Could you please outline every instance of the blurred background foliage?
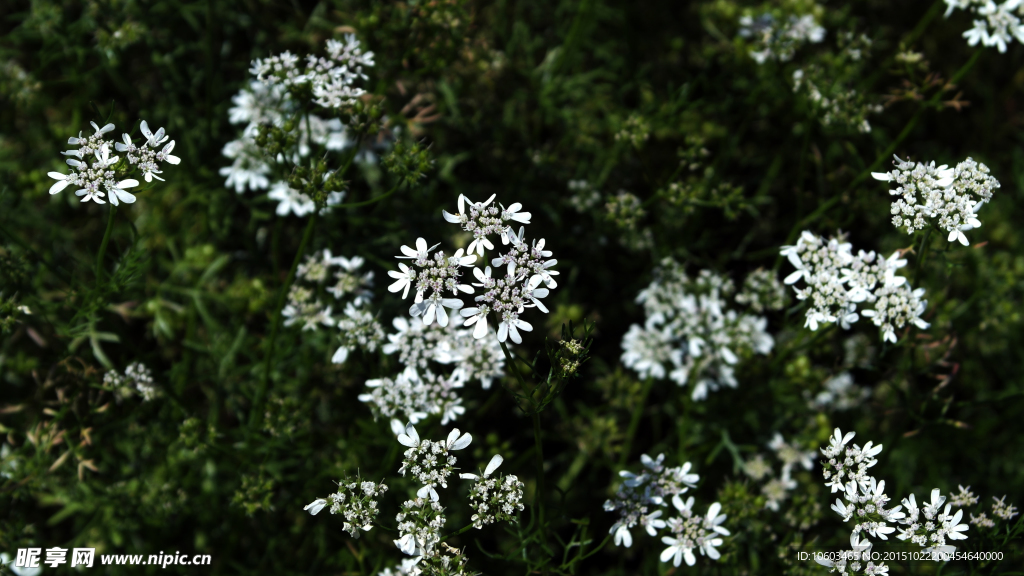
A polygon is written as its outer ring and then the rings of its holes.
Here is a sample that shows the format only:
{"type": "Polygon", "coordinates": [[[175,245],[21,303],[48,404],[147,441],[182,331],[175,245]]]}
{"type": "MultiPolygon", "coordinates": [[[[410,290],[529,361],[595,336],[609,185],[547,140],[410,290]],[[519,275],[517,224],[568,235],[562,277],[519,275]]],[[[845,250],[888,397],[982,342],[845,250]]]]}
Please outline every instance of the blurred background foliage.
{"type": "MultiPolygon", "coordinates": [[[[531,235],[546,238],[563,276],[520,350],[528,358],[569,321],[596,323],[591,363],[542,415],[549,518],[543,545],[513,527],[476,530],[453,539],[482,573],[667,574],[659,541],[639,539],[629,550],[610,546],[565,569],[562,544],[586,525],[593,550],[615,519],[600,506],[614,492],[623,463],[635,470],[640,454],[665,452],[674,466],[690,460],[703,480],[696,493],[703,502],[723,501],[732,532],[718,564],[702,558],[692,570],[727,574],[822,573],[825,569],[796,559],[789,545],[846,543],[817,471],[799,474],[800,487],[782,513],[771,513],[738,466],[780,432],[810,451],[838,425],[886,447],[875,473],[893,483],[891,495],[968,485],[983,498],[1024,495],[1024,380],[1021,376],[1024,190],[1024,48],[1014,43],[1005,54],[967,45],[961,36],[971,17],[960,11],[945,19],[942,0],[827,2],[530,1],[8,0],[0,3],[0,343],[0,552],[31,546],[95,547],[102,553],[148,554],[172,550],[213,555],[212,574],[374,574],[402,558],[383,529],[351,541],[332,516],[310,517],[301,507],[353,472],[393,485],[380,518],[389,523],[411,483],[396,476],[401,454],[388,426],[356,399],[366,379],[389,374],[394,358],[357,352],[342,367],[330,363],[334,336],[285,328],[279,337],[261,429],[247,426],[262,369],[275,299],[301,240],[305,219],[277,216],[265,195],[237,194],[223,185],[221,147],[238,132],[227,120],[232,96],[249,81],[250,60],[282,52],[317,53],[325,40],[353,31],[377,57],[366,89],[384,103],[387,138],[428,147],[434,168],[416,184],[379,203],[324,214],[310,248],[366,257],[377,278],[374,306],[385,326],[408,305],[383,290],[399,247],[421,236],[464,247],[470,239],[442,221],[459,196],[521,203],[534,214],[531,235]],[[856,248],[887,254],[918,243],[890,226],[887,189],[867,172],[887,170],[892,154],[951,165],[969,156],[986,163],[1002,184],[968,248],[936,242],[915,284],[928,289],[930,329],[901,334],[899,346],[883,345],[871,324],[807,332],[799,308],[767,314],[776,349],[737,372],[741,384],[694,403],[675,383],[657,382],[646,396],[641,381],[619,365],[622,334],[643,315],[633,300],[663,256],[673,256],[694,274],[705,267],[740,280],[758,267],[789,273],[777,250],[806,228],[823,235],[845,232],[856,248]],[[49,196],[47,171],[60,170],[67,137],[107,120],[130,132],[139,118],[167,129],[183,162],[166,181],[120,212],[105,265],[114,275],[101,292],[89,288],[107,210],[66,193],[49,196]],[[813,13],[827,32],[823,42],[799,48],[789,62],[756,62],[738,28],[741,15],[813,13]],[[845,369],[872,394],[862,408],[817,414],[806,405],[827,379],[845,369]],[[119,400],[101,386],[105,371],[145,362],[164,393],[158,401],[119,400]],[[847,99],[846,113],[826,124],[813,99],[792,86],[797,68],[825,94],[847,99]],[[487,556],[530,549],[511,561],[487,556]],[[634,412],[644,416],[627,441],[634,412]]],[[[457,425],[475,436],[465,468],[502,452],[505,470],[526,481],[528,504],[536,487],[530,424],[496,387],[466,389],[467,412],[457,425]]],[[[361,162],[350,180],[348,202],[373,198],[397,178],[376,162],[361,162]]],[[[448,497],[450,528],[462,527],[470,513],[464,502],[448,497]]],[[[1006,564],[958,566],[963,573],[1009,570],[1006,564]]],[[[916,563],[893,572],[934,573],[937,567],[916,563]]],[[[438,438],[443,430],[433,418],[420,434],[438,438]]]]}

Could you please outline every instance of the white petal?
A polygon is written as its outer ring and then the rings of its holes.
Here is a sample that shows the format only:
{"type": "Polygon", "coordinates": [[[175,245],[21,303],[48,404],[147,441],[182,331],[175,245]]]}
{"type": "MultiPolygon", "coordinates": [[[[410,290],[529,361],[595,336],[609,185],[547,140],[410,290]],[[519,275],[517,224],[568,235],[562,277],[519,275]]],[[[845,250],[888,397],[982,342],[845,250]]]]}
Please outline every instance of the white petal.
{"type": "MultiPolygon", "coordinates": [[[[667,562],[675,556],[677,548],[673,547],[669,547],[662,551],[659,557],[662,562],[667,562]]],[[[678,566],[678,563],[675,564],[678,566]]]]}
{"type": "MultiPolygon", "coordinates": [[[[58,193],[68,186],[70,183],[66,180],[60,180],[52,185],[49,190],[49,194],[53,195],[58,193]]],[[[50,175],[57,174],[57,173],[51,171],[50,175]]]]}
{"type": "Polygon", "coordinates": [[[487,322],[487,317],[484,315],[479,315],[476,324],[476,326],[473,332],[473,337],[476,339],[480,339],[484,338],[488,331],[487,322]]]}
{"type": "Polygon", "coordinates": [[[396,419],[391,419],[390,424],[392,431],[396,436],[400,435],[404,433],[405,427],[400,420],[396,419]]]}
{"type": "Polygon", "coordinates": [[[397,440],[403,445],[409,447],[416,447],[419,443],[419,438],[417,433],[411,424],[408,424],[403,434],[398,435],[397,440]]]}
{"type": "Polygon", "coordinates": [[[465,433],[452,444],[450,446],[449,450],[459,450],[463,449],[469,445],[472,441],[472,437],[470,433],[465,433]]]}
{"type": "Polygon", "coordinates": [[[501,455],[495,454],[487,466],[484,472],[484,476],[488,476],[494,472],[500,465],[504,461],[501,455]]]}

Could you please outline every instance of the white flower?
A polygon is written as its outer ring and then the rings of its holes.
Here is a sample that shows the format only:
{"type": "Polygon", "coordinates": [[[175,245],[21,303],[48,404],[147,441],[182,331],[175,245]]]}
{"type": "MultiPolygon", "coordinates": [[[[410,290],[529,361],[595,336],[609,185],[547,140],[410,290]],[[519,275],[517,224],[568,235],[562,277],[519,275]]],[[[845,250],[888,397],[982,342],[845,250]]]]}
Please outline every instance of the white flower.
{"type": "Polygon", "coordinates": [[[287,182],[281,181],[277,181],[271,187],[267,198],[279,201],[276,212],[279,216],[285,216],[291,213],[301,217],[311,213],[316,210],[316,206],[312,199],[297,190],[290,188],[287,182]]]}
{"type": "Polygon", "coordinates": [[[251,139],[249,140],[237,140],[226,143],[221,154],[233,160],[232,166],[219,168],[219,175],[226,176],[225,187],[235,187],[236,193],[241,193],[247,188],[254,190],[266,189],[271,183],[267,177],[271,170],[270,166],[263,160],[251,139]]]}
{"type": "Polygon", "coordinates": [[[532,325],[527,322],[516,318],[504,317],[498,327],[498,342],[505,342],[508,337],[516,344],[522,344],[522,339],[519,330],[527,331],[528,332],[533,330],[532,325]]]}
{"type": "MultiPolygon", "coordinates": [[[[155,134],[149,129],[148,123],[144,120],[141,120],[140,129],[143,135],[147,139],[147,143],[151,148],[155,148],[166,141],[170,137],[166,136],[163,127],[159,128],[155,134]]],[[[111,129],[114,129],[111,124],[111,129]]]]}
{"type": "MultiPolygon", "coordinates": [[[[498,468],[503,461],[503,457],[496,453],[492,458],[483,472],[482,478],[487,478],[498,468]]],[[[459,478],[465,479],[476,480],[482,477],[480,476],[470,473],[461,473],[459,478]]]]}
{"type": "Polygon", "coordinates": [[[411,285],[417,276],[416,271],[410,268],[403,263],[399,263],[400,271],[388,271],[389,276],[397,280],[389,286],[388,290],[393,293],[403,291],[402,297],[404,300],[407,296],[411,285]]]}
{"type": "MultiPolygon", "coordinates": [[[[136,202],[136,197],[132,194],[126,191],[125,188],[131,188],[139,185],[138,181],[134,179],[127,179],[118,182],[107,188],[110,192],[108,198],[113,205],[119,205],[119,201],[129,204],[136,202]]],[[[83,202],[86,200],[83,198],[83,202]]]]}
{"type": "MultiPolygon", "coordinates": [[[[967,539],[967,535],[962,533],[969,530],[969,524],[960,524],[963,514],[962,510],[958,510],[951,518],[943,522],[943,528],[946,532],[946,537],[953,540],[960,540],[967,539]]],[[[951,506],[947,503],[945,513],[948,516],[951,506]]]]}
{"type": "MultiPolygon", "coordinates": [[[[465,319],[464,326],[476,325],[473,331],[473,337],[477,339],[483,338],[487,333],[487,317],[490,310],[484,305],[479,307],[473,307],[463,308],[460,313],[465,319]]],[[[480,269],[474,269],[475,272],[480,269]]]]}
{"type": "Polygon", "coordinates": [[[324,499],[317,499],[303,508],[308,511],[309,511],[311,515],[316,515],[327,505],[327,501],[324,499]]]}
{"type": "Polygon", "coordinates": [[[461,300],[454,298],[442,298],[440,294],[436,292],[423,302],[416,302],[411,308],[409,313],[413,316],[423,316],[422,321],[424,325],[430,325],[436,317],[438,324],[443,327],[448,326],[448,316],[444,308],[449,308],[453,310],[458,310],[462,308],[464,304],[461,300]]]}
{"type": "Polygon", "coordinates": [[[514,220],[514,221],[526,224],[530,224],[531,213],[527,212],[520,212],[522,205],[517,202],[506,208],[502,205],[502,213],[501,215],[503,220],[514,220]]]}
{"type": "Polygon", "coordinates": [[[628,527],[623,521],[619,521],[612,526],[610,533],[614,534],[613,542],[617,546],[631,547],[632,541],[632,537],[628,527]]]}
{"type": "Polygon", "coordinates": [[[405,245],[401,246],[401,250],[404,256],[397,256],[397,258],[402,258],[420,260],[426,260],[430,252],[434,250],[439,244],[436,244],[428,249],[426,240],[421,237],[417,239],[415,250],[405,245]]]}
{"type": "Polygon", "coordinates": [[[69,175],[67,175],[57,172],[51,171],[46,175],[58,181],[52,185],[49,190],[49,194],[53,195],[58,193],[68,186],[72,182],[69,175]]]}
{"type": "MultiPolygon", "coordinates": [[[[450,433],[446,441],[446,450],[461,450],[468,446],[472,440],[472,436],[468,433],[460,434],[458,429],[453,429],[450,433]]],[[[501,462],[500,455],[498,461],[494,466],[497,467],[501,462]]],[[[494,459],[492,457],[492,464],[494,459]]]]}

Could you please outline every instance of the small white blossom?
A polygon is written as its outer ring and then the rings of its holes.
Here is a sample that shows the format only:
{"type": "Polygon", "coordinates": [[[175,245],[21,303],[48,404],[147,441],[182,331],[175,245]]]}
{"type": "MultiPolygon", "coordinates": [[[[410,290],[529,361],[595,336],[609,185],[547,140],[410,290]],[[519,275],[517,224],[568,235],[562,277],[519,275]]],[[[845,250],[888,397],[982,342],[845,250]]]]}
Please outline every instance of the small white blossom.
{"type": "Polygon", "coordinates": [[[655,272],[655,278],[649,286],[640,292],[636,301],[644,306],[647,317],[644,327],[632,325],[622,341],[624,365],[638,372],[642,378],[669,378],[681,386],[694,382],[692,395],[694,399],[704,399],[708,392],[724,386],[735,387],[739,384],[734,375],[734,367],[741,359],[752,355],[770,353],[775,341],[766,330],[767,318],[740,313],[726,307],[735,287],[729,279],[707,270],[702,271],[695,279],[690,279],[679,264],[667,258],[655,272]]]}
{"type": "Polygon", "coordinates": [[[950,15],[954,9],[969,10],[979,17],[973,21],[973,27],[963,33],[970,46],[974,46],[980,43],[987,47],[996,46],[1000,53],[1005,53],[1008,45],[1015,38],[1020,42],[1024,43],[1024,25],[1021,21],[1020,17],[1024,12],[1021,0],[1008,0],[998,3],[993,0],[944,0],[947,5],[946,18],[950,15]]]}

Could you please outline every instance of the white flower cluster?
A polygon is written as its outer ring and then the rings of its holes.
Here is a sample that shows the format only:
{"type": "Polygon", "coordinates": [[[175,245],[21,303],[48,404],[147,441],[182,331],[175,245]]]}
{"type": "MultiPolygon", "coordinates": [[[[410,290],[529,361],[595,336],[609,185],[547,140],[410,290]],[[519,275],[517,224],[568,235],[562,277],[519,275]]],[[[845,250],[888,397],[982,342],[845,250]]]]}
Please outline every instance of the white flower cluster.
{"type": "Polygon", "coordinates": [[[464,479],[475,480],[470,490],[470,505],[476,513],[470,518],[477,529],[481,529],[485,525],[500,521],[516,522],[515,513],[524,509],[522,502],[524,484],[514,475],[490,477],[503,461],[502,456],[495,454],[483,472],[479,476],[471,473],[460,473],[460,478],[464,479]]]}
{"type": "MultiPolygon", "coordinates": [[[[408,473],[422,486],[413,498],[403,502],[396,517],[398,536],[393,542],[403,553],[414,557],[402,561],[400,565],[380,572],[380,576],[430,576],[443,574],[450,576],[469,576],[465,569],[468,560],[460,551],[442,542],[441,530],[447,522],[436,487],[447,488],[447,478],[454,472],[457,461],[452,452],[464,449],[472,443],[472,435],[453,429],[445,441],[422,440],[411,423],[404,425],[398,420],[391,420],[391,427],[399,443],[407,447],[399,472],[404,476],[408,473]]],[[[495,455],[481,475],[462,473],[459,477],[475,481],[470,491],[470,505],[476,512],[471,519],[477,528],[499,520],[516,521],[514,514],[522,510],[523,484],[516,476],[491,477],[503,460],[500,455],[495,455]]],[[[345,518],[344,529],[358,539],[360,530],[369,531],[378,512],[377,498],[389,489],[384,483],[362,482],[357,476],[355,480],[347,479],[339,484],[338,492],[327,498],[318,498],[304,508],[314,516],[330,504],[331,514],[342,514],[345,518]]]]}
{"type": "MultiPolygon", "coordinates": [[[[902,500],[902,506],[886,508],[891,499],[885,492],[885,482],[878,480],[866,471],[877,463],[876,457],[882,450],[882,445],[874,446],[870,441],[863,446],[848,444],[855,435],[852,431],[844,436],[836,427],[829,446],[820,450],[826,460],[822,462],[824,477],[833,494],[841,491],[846,502],[838,498],[831,508],[847,522],[854,521],[851,543],[855,547],[869,545],[860,539],[867,536],[884,540],[896,530],[895,524],[903,525],[896,538],[919,545],[936,560],[946,559],[956,548],[946,543],[946,539],[953,540],[966,539],[967,524],[960,524],[963,514],[962,509],[951,515],[950,503],[940,513],[940,508],[946,499],[937,488],[931,491],[931,501],[919,507],[913,494],[902,500]]],[[[847,560],[824,564],[843,574],[859,572],[862,566],[854,557],[852,562],[847,560]]],[[[887,569],[884,565],[873,565],[867,574],[884,574],[887,569]]]]}
{"type": "Polygon", "coordinates": [[[866,539],[862,541],[860,532],[852,532],[850,538],[851,548],[837,555],[837,560],[818,555],[813,558],[818,564],[831,568],[830,572],[837,572],[844,575],[862,573],[869,576],[888,574],[888,566],[883,563],[875,564],[871,551],[872,543],[866,539]]]}
{"type": "Polygon", "coordinates": [[[579,213],[584,213],[589,211],[600,203],[601,195],[587,180],[570,180],[567,184],[568,191],[574,193],[565,200],[579,213]]]}
{"type": "Polygon", "coordinates": [[[794,289],[798,300],[810,300],[804,326],[816,331],[819,325],[838,321],[845,330],[858,320],[857,304],[872,303],[875,309],[863,310],[861,315],[872,318],[873,323],[881,329],[883,339],[896,343],[895,330],[911,323],[924,330],[930,325],[920,317],[927,305],[923,287],[913,291],[904,276],[895,276],[895,271],[905,266],[908,261],[900,258],[900,252],[895,252],[886,260],[872,252],[859,251],[856,256],[852,254],[852,245],[835,238],[827,240],[808,231],[803,231],[795,246],[782,246],[781,252],[797,270],[784,279],[785,284],[793,284],[803,279],[807,287],[794,289]]]}
{"type": "Polygon", "coordinates": [[[671,558],[674,566],[679,567],[683,558],[690,567],[697,562],[692,549],[697,548],[702,555],[706,555],[713,560],[720,559],[720,554],[716,548],[724,542],[718,535],[730,535],[729,530],[720,525],[726,519],[726,515],[720,514],[721,506],[717,501],[710,505],[705,516],[696,515],[693,511],[694,497],[689,497],[685,502],[677,495],[672,498],[673,505],[679,512],[679,516],[667,519],[666,526],[670,536],[663,536],[661,541],[669,546],[660,554],[661,561],[668,562],[671,558]]]}
{"type": "MultiPolygon", "coordinates": [[[[442,544],[439,550],[440,532],[446,522],[435,486],[447,487],[447,479],[455,469],[456,459],[452,452],[466,448],[473,440],[469,433],[462,434],[455,428],[443,442],[421,440],[412,424],[408,424],[403,428],[399,421],[392,420],[391,425],[401,444],[408,447],[399,472],[404,476],[407,472],[423,485],[416,493],[416,498],[405,503],[397,517],[399,538],[393,541],[401,551],[409,555],[420,557],[416,563],[403,564],[403,568],[409,569],[418,564],[420,572],[410,570],[409,574],[433,574],[437,565],[449,569],[462,568],[465,563],[464,557],[454,549],[442,544]]],[[[460,474],[461,478],[475,481],[470,493],[470,505],[477,513],[472,518],[477,527],[499,520],[513,520],[512,514],[522,509],[522,483],[514,476],[489,478],[503,459],[497,454],[491,460],[482,476],[471,474],[460,474]]]]}
{"type": "Polygon", "coordinates": [[[1005,495],[1001,498],[992,497],[994,501],[992,506],[993,514],[1005,520],[1010,520],[1019,514],[1015,505],[1005,503],[1005,495]]]}
{"type": "Polygon", "coordinates": [[[734,369],[742,357],[770,353],[775,341],[766,331],[767,318],[727,309],[728,301],[735,288],[730,279],[703,269],[695,280],[688,278],[681,265],[667,257],[655,272],[655,278],[649,286],[640,292],[636,301],[644,306],[647,318],[644,326],[632,325],[622,341],[622,361],[625,366],[636,371],[640,377],[661,379],[667,376],[682,387],[690,381],[696,382],[691,396],[698,401],[721,386],[737,387],[734,369]],[[667,364],[673,366],[671,372],[667,372],[667,364]]]}
{"type": "Polygon", "coordinates": [[[450,378],[461,385],[473,381],[479,381],[484,389],[489,389],[493,378],[503,376],[505,360],[497,341],[490,339],[476,340],[469,329],[459,329],[453,323],[445,327],[435,323],[425,327],[422,322],[399,317],[393,320],[393,325],[398,332],[387,336],[389,342],[383,346],[384,354],[392,354],[398,351],[400,363],[419,372],[430,370],[429,360],[446,365],[456,365],[450,378]]]}
{"type": "Polygon", "coordinates": [[[1021,16],[1024,16],[1024,2],[1020,0],[1006,0],[1000,4],[992,0],[944,0],[947,5],[946,18],[956,9],[970,10],[978,18],[973,21],[974,27],[963,33],[970,46],[976,46],[979,42],[986,46],[996,46],[1001,53],[1005,53],[1008,44],[1015,38],[1020,42],[1024,43],[1024,25],[1021,21],[1021,16]]]}
{"type": "Polygon", "coordinates": [[[301,323],[303,331],[318,330],[320,326],[337,328],[341,344],[332,357],[332,363],[344,363],[352,349],[359,348],[375,351],[384,338],[383,329],[372,315],[365,308],[372,297],[373,271],[360,272],[364,259],[358,256],[349,258],[333,255],[328,248],[307,257],[304,263],[300,264],[296,272],[296,281],[290,289],[287,302],[282,311],[285,327],[301,323]],[[334,305],[325,304],[329,297],[346,304],[342,316],[333,316],[334,305]]]}
{"type": "Polygon", "coordinates": [[[797,483],[791,476],[793,468],[798,465],[806,470],[810,470],[813,465],[814,452],[802,451],[795,444],[787,443],[781,434],[776,432],[768,445],[782,465],[780,476],[774,476],[772,467],[760,453],[744,463],[743,470],[751,479],[757,482],[769,478],[761,487],[761,493],[766,499],[765,507],[777,513],[781,504],[789,497],[789,493],[797,487],[797,483]]]}
{"type": "Polygon", "coordinates": [[[959,541],[968,537],[961,532],[966,532],[970,527],[966,524],[959,524],[964,512],[958,509],[955,514],[951,514],[952,504],[946,504],[944,511],[938,511],[947,498],[941,495],[937,487],[931,491],[931,502],[924,504],[922,508],[918,507],[913,494],[901,501],[906,508],[906,516],[899,521],[903,526],[897,536],[900,540],[908,540],[913,543],[926,548],[926,552],[934,552],[936,560],[955,551],[955,546],[946,544],[946,538],[959,541]]]}
{"type": "Polygon", "coordinates": [[[891,195],[900,197],[892,204],[893,223],[897,228],[904,227],[910,235],[928,225],[925,218],[936,219],[939,227],[948,232],[948,242],[957,240],[966,247],[969,243],[963,232],[982,226],[975,213],[991,199],[993,191],[1001,185],[991,174],[987,166],[968,158],[951,170],[945,165],[937,167],[933,163],[927,164],[904,161],[894,156],[896,169],[883,173],[871,173],[875,179],[895,183],[897,188],[889,191],[891,195]]]}
{"type": "Polygon", "coordinates": [[[356,308],[360,308],[367,304],[372,297],[373,275],[372,270],[361,275],[358,271],[364,262],[363,258],[356,256],[349,258],[333,255],[329,249],[307,256],[305,262],[299,265],[296,271],[296,281],[291,288],[286,305],[282,312],[285,319],[284,326],[290,326],[301,321],[304,330],[317,330],[320,325],[332,327],[338,323],[332,315],[332,306],[323,304],[321,293],[328,293],[339,301],[347,296],[352,296],[351,304],[356,308]],[[332,277],[331,273],[334,266],[339,268],[332,277]],[[328,285],[328,281],[336,282],[333,286],[328,285]]]}
{"type": "Polygon", "coordinates": [[[472,574],[466,571],[466,566],[468,559],[462,552],[443,542],[428,554],[406,559],[393,568],[388,568],[378,573],[378,576],[469,576],[472,574]]]}
{"type": "MultiPolygon", "coordinates": [[[[106,204],[105,198],[116,207],[122,202],[129,204],[136,202],[136,197],[126,189],[140,185],[137,179],[118,179],[119,171],[123,177],[124,166],[118,167],[120,156],[110,156],[110,143],[105,138],[105,134],[114,130],[114,123],[100,127],[94,122],[90,122],[96,133],[84,138],[80,132],[78,137],[70,137],[68,143],[81,148],[61,152],[68,157],[65,162],[74,169],[71,173],[49,172],[48,176],[56,180],[49,190],[50,195],[56,194],[71,185],[77,186],[76,195],[82,197],[81,202],[93,201],[99,204],[106,204]]],[[[165,144],[169,138],[161,127],[154,134],[144,119],[139,127],[147,142],[140,146],[135,146],[129,134],[123,134],[123,142],[114,143],[116,150],[127,153],[125,159],[129,166],[135,166],[149,183],[154,178],[163,181],[157,174],[163,173],[158,168],[160,161],[178,165],[181,159],[171,154],[176,144],[173,140],[165,144]],[[163,143],[159,152],[155,149],[163,143]]]]}
{"type": "Polygon", "coordinates": [[[434,486],[447,487],[447,479],[452,473],[457,460],[451,452],[463,449],[471,443],[473,437],[468,433],[460,435],[458,429],[453,429],[446,440],[441,442],[420,439],[413,425],[409,423],[398,437],[399,443],[408,447],[404,455],[403,463],[399,471],[404,477],[407,471],[424,486],[416,492],[419,499],[429,496],[431,501],[436,502],[439,498],[434,486]]]}
{"type": "Polygon", "coordinates": [[[269,87],[281,86],[287,88],[306,86],[311,90],[316,104],[325,108],[341,108],[349,106],[358,98],[365,94],[364,90],[353,85],[357,79],[368,80],[362,68],[374,66],[374,52],[364,52],[354,34],[346,34],[344,42],[332,39],[326,41],[327,58],[307,55],[305,70],[299,71],[299,57],[287,51],[279,55],[253,61],[250,71],[260,82],[269,87]]]}
{"type": "Polygon", "coordinates": [[[422,376],[413,367],[408,367],[395,378],[382,378],[367,380],[365,385],[371,390],[359,396],[360,401],[371,404],[375,416],[402,417],[414,424],[432,414],[441,414],[441,425],[447,424],[465,412],[456,389],[463,387],[463,383],[450,377],[439,376],[429,371],[423,371],[422,376]]]}
{"type": "Polygon", "coordinates": [[[372,529],[374,519],[379,512],[376,498],[387,492],[388,487],[382,482],[376,484],[368,481],[361,481],[358,477],[354,479],[346,479],[338,483],[338,491],[332,494],[326,499],[318,499],[303,508],[316,516],[329,502],[331,514],[342,514],[345,520],[342,528],[354,538],[360,538],[359,530],[368,531],[372,529]]]}
{"type": "Polygon", "coordinates": [[[737,303],[747,306],[756,314],[760,314],[767,310],[781,310],[786,304],[788,295],[785,289],[785,285],[781,283],[772,271],[760,268],[746,275],[741,289],[735,297],[737,303]]]}
{"type": "Polygon", "coordinates": [[[399,353],[399,361],[406,368],[395,377],[369,380],[365,383],[370,391],[359,396],[360,400],[371,404],[375,417],[381,415],[389,418],[400,416],[414,424],[431,414],[442,414],[442,426],[465,412],[457,391],[470,381],[479,381],[485,389],[489,388],[494,377],[500,377],[504,372],[505,360],[498,342],[493,339],[475,339],[470,329],[459,328],[451,323],[443,327],[436,323],[424,327],[422,322],[399,317],[392,321],[398,333],[386,335],[389,341],[381,348],[385,354],[399,353]],[[444,365],[455,365],[454,369],[447,375],[434,373],[431,361],[444,365]]]}
{"type": "Polygon", "coordinates": [[[832,91],[826,94],[818,87],[821,85],[829,87],[832,80],[829,74],[814,66],[794,70],[792,77],[794,93],[804,92],[810,104],[816,112],[820,122],[824,127],[837,126],[844,126],[862,133],[870,133],[872,128],[867,117],[872,114],[877,114],[883,112],[883,105],[866,101],[853,88],[839,89],[832,84],[832,91]]]}
{"type": "Polygon", "coordinates": [[[491,204],[494,196],[483,202],[470,202],[461,194],[458,201],[459,213],[453,214],[443,211],[444,218],[472,233],[474,238],[467,250],[458,249],[452,257],[446,257],[442,251],[430,255],[437,245],[429,247],[423,238],[418,239],[414,248],[402,245],[400,259],[412,259],[414,267],[399,263],[400,271],[390,271],[389,275],[397,280],[388,288],[392,293],[402,292],[405,299],[414,284],[417,292],[409,314],[415,317],[423,316],[423,325],[430,325],[436,319],[442,327],[447,326],[449,319],[445,308],[461,311],[465,326],[475,325],[473,337],[481,340],[488,334],[487,324],[489,312],[496,312],[499,322],[497,333],[499,343],[508,339],[521,344],[520,330],[531,331],[533,326],[519,318],[526,308],[538,308],[544,312],[548,311],[540,300],[558,285],[553,278],[558,272],[549,269],[558,262],[546,259],[553,253],[544,249],[544,239],[528,245],[524,238],[524,227],[515,235],[508,222],[530,223],[530,213],[520,211],[522,207],[519,203],[499,208],[491,204]],[[470,285],[459,282],[460,268],[472,266],[485,251],[496,249],[489,237],[499,234],[503,244],[510,245],[508,251],[492,259],[491,266],[503,266],[506,272],[505,278],[492,278],[490,265],[483,270],[474,266],[473,273],[479,282],[470,285]],[[465,308],[461,298],[445,298],[446,290],[455,296],[475,293],[474,286],[483,289],[483,293],[475,296],[476,306],[465,308]],[[542,282],[548,288],[539,288],[542,282]]]}
{"type": "MultiPolygon", "coordinates": [[[[345,126],[339,118],[326,118],[313,114],[300,115],[301,107],[295,96],[309,88],[317,105],[330,109],[345,107],[364,94],[363,90],[352,85],[357,78],[366,78],[362,67],[373,67],[373,56],[371,52],[364,53],[354,35],[347,35],[344,42],[327,40],[328,58],[308,56],[306,69],[300,73],[298,68],[299,58],[288,52],[254,62],[250,71],[257,79],[233,97],[234,106],[229,110],[229,121],[234,124],[247,124],[239,138],[226,144],[221,152],[234,163],[219,170],[227,178],[225,185],[241,193],[247,188],[253,190],[269,189],[269,198],[278,201],[277,214],[283,216],[293,213],[297,216],[305,216],[317,209],[313,199],[293,188],[284,180],[271,181],[272,162],[283,163],[287,160],[294,164],[311,154],[313,144],[322,146],[329,151],[340,151],[355,144],[347,135],[345,126]],[[260,126],[284,127],[293,122],[297,133],[295,151],[287,157],[282,153],[275,159],[265,157],[255,142],[260,126]]],[[[344,192],[334,191],[328,195],[326,202],[328,208],[342,203],[344,192]]]]}
{"type": "Polygon", "coordinates": [[[403,503],[399,512],[396,516],[399,538],[394,541],[395,545],[404,553],[413,556],[419,556],[430,555],[441,538],[440,532],[446,522],[446,518],[443,513],[444,509],[437,500],[430,500],[421,496],[403,503]]]}
{"type": "Polygon", "coordinates": [[[963,508],[977,504],[979,498],[971,492],[969,485],[965,489],[962,485],[958,485],[958,494],[950,494],[949,500],[952,505],[959,508],[963,508]]]}
{"type": "Polygon", "coordinates": [[[144,401],[150,401],[160,396],[160,390],[155,384],[150,369],[140,362],[133,362],[127,366],[123,375],[113,370],[106,372],[103,381],[105,385],[112,387],[119,397],[126,397],[138,392],[144,401]]]}
{"type": "MultiPolygon", "coordinates": [[[[283,153],[275,159],[264,157],[255,140],[261,125],[284,126],[288,119],[297,115],[299,106],[290,93],[279,86],[270,86],[254,80],[248,88],[241,91],[231,99],[235,105],[229,111],[229,121],[234,124],[247,123],[238,139],[228,142],[221,153],[233,161],[231,166],[222,167],[218,173],[226,177],[225,186],[234,188],[238,194],[248,189],[253,190],[271,189],[268,198],[279,201],[276,212],[280,217],[293,213],[297,216],[304,216],[313,212],[316,208],[314,201],[306,195],[292,188],[283,180],[270,181],[274,161],[281,164],[287,159],[283,153]]],[[[347,137],[344,124],[337,118],[326,119],[310,113],[296,123],[297,137],[296,150],[287,160],[294,164],[311,154],[313,144],[323,146],[328,151],[340,151],[355,144],[347,137]]],[[[340,204],[345,192],[330,192],[326,204],[328,208],[340,204]]]]}
{"type": "Polygon", "coordinates": [[[861,405],[871,394],[871,390],[855,384],[852,376],[849,372],[845,371],[829,378],[825,383],[823,390],[816,395],[810,403],[811,410],[820,411],[842,411],[851,409],[861,405]]]}
{"type": "Polygon", "coordinates": [[[767,60],[789,61],[804,42],[819,43],[824,39],[826,30],[818,24],[814,16],[810,14],[801,16],[791,15],[786,20],[778,21],[771,13],[764,13],[756,17],[745,15],[739,19],[741,37],[749,39],[752,43],[751,56],[758,64],[764,64],[767,60]]]}
{"type": "Polygon", "coordinates": [[[632,543],[631,528],[640,525],[652,536],[657,536],[657,530],[666,527],[666,522],[660,518],[666,505],[666,498],[677,497],[696,485],[699,480],[699,475],[690,473],[691,463],[687,462],[678,467],[666,468],[663,464],[666,455],[660,453],[656,460],[645,454],[640,457],[645,470],[639,474],[623,470],[619,475],[626,480],[618,488],[615,498],[607,500],[604,505],[604,509],[610,512],[618,510],[621,518],[614,524],[608,532],[614,535],[614,543],[618,546],[630,547],[632,543]]]}
{"type": "MultiPolygon", "coordinates": [[[[1007,521],[1011,520],[1018,515],[1017,509],[1014,505],[1005,503],[1006,495],[1000,498],[992,497],[993,503],[991,506],[993,515],[1007,521]]],[[[969,490],[970,486],[965,490],[961,485],[959,494],[955,495],[951,495],[950,500],[953,505],[959,507],[973,505],[977,503],[979,499],[969,490]]],[[[981,512],[976,516],[970,513],[970,524],[986,528],[993,528],[995,525],[995,521],[987,516],[985,512],[981,512]]]]}

